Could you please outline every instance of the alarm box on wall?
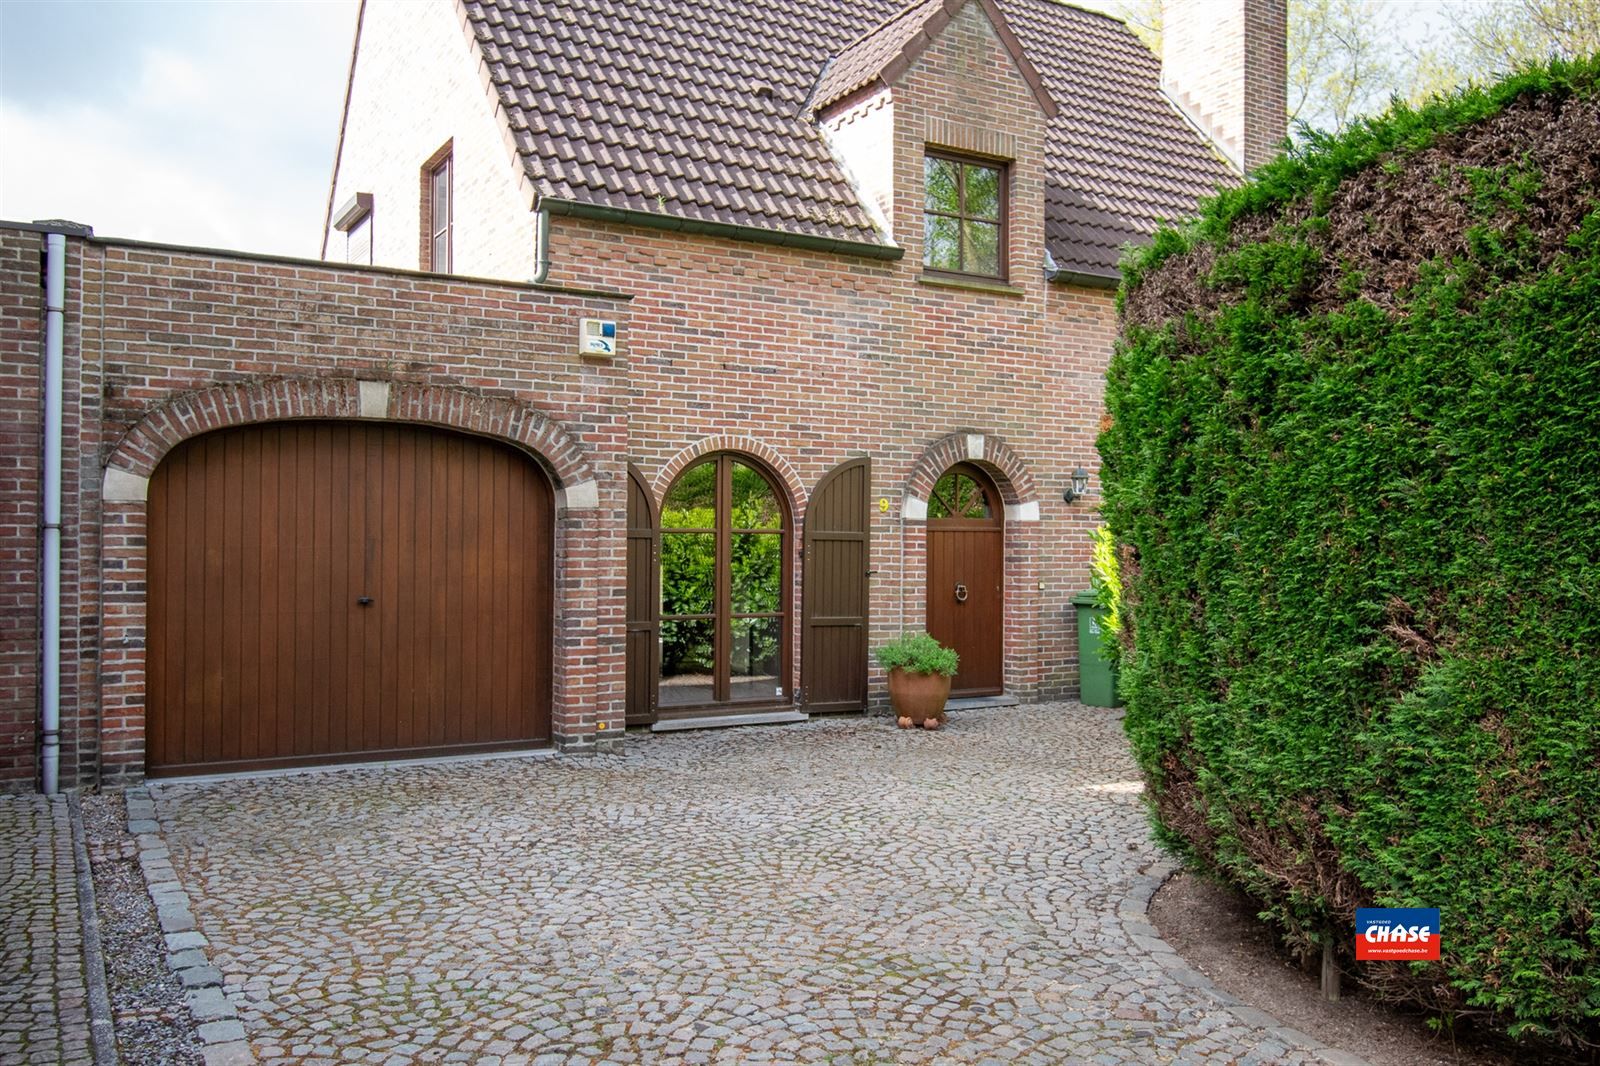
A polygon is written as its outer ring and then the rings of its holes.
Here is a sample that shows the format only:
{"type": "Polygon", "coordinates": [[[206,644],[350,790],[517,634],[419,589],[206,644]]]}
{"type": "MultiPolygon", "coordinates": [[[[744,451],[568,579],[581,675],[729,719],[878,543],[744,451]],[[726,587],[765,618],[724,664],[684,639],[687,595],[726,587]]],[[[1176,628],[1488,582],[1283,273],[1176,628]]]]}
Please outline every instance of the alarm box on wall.
{"type": "Polygon", "coordinates": [[[601,358],[611,358],[617,356],[618,327],[614,320],[584,318],[580,322],[578,350],[580,355],[601,358]]]}

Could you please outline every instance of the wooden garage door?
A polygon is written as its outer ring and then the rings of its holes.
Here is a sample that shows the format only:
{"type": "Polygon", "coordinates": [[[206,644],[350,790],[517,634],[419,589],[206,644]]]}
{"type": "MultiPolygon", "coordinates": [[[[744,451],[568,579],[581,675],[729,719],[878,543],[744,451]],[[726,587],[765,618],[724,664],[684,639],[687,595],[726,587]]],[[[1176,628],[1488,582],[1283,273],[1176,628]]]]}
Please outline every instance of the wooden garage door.
{"type": "Polygon", "coordinates": [[[150,483],[147,758],[150,773],[205,772],[546,744],[550,736],[553,499],[549,483],[529,458],[496,443],[414,426],[295,422],[246,427],[206,435],[180,445],[158,468],[150,483]]]}

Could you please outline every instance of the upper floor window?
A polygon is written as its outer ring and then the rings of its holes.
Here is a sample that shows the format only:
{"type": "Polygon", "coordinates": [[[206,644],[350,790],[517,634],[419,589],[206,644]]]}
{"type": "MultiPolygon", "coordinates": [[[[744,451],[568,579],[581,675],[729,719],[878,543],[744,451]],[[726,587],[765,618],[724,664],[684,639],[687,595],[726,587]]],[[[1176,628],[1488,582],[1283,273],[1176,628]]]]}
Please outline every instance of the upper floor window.
{"type": "Polygon", "coordinates": [[[453,202],[453,176],[452,143],[448,143],[424,165],[422,189],[422,269],[448,274],[452,269],[453,202]]]}
{"type": "Polygon", "coordinates": [[[994,278],[1005,277],[1006,249],[1005,217],[1006,199],[1005,165],[999,163],[970,160],[948,155],[929,153],[925,158],[925,226],[924,265],[932,270],[994,278]]]}

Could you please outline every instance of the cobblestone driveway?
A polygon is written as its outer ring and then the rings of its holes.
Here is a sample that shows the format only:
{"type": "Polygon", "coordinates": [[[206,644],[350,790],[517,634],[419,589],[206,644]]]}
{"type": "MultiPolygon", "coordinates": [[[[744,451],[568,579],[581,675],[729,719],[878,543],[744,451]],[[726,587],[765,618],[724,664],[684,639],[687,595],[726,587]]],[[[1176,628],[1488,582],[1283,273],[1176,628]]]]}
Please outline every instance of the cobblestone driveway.
{"type": "Polygon", "coordinates": [[[1115,714],[1067,704],[965,713],[939,734],[898,730],[881,718],[631,739],[628,755],[396,768],[159,787],[158,809],[174,861],[259,1056],[350,1061],[975,1063],[1302,1062],[1311,1057],[1240,1021],[1199,990],[1182,984],[1125,928],[1117,907],[1159,858],[1145,826],[1133,764],[1115,714]]]}
{"type": "Polygon", "coordinates": [[[0,1066],[85,1062],[91,1059],[89,1022],[71,827],[66,798],[35,796],[0,796],[0,1066]]]}

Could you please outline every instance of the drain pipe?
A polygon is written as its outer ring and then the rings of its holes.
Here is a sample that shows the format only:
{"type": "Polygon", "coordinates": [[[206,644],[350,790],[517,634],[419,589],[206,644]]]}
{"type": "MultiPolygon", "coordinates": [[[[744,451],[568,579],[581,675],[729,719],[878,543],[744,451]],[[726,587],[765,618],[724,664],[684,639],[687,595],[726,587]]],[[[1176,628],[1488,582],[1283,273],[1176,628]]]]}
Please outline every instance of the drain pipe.
{"type": "Polygon", "coordinates": [[[61,612],[60,591],[64,316],[66,240],[61,232],[46,233],[46,320],[45,324],[42,567],[43,647],[41,707],[41,785],[46,796],[59,792],[60,741],[60,642],[61,612]]]}
{"type": "Polygon", "coordinates": [[[551,267],[549,248],[550,215],[548,207],[540,206],[536,211],[536,257],[535,272],[529,283],[537,285],[543,284],[546,280],[551,267]]]}

